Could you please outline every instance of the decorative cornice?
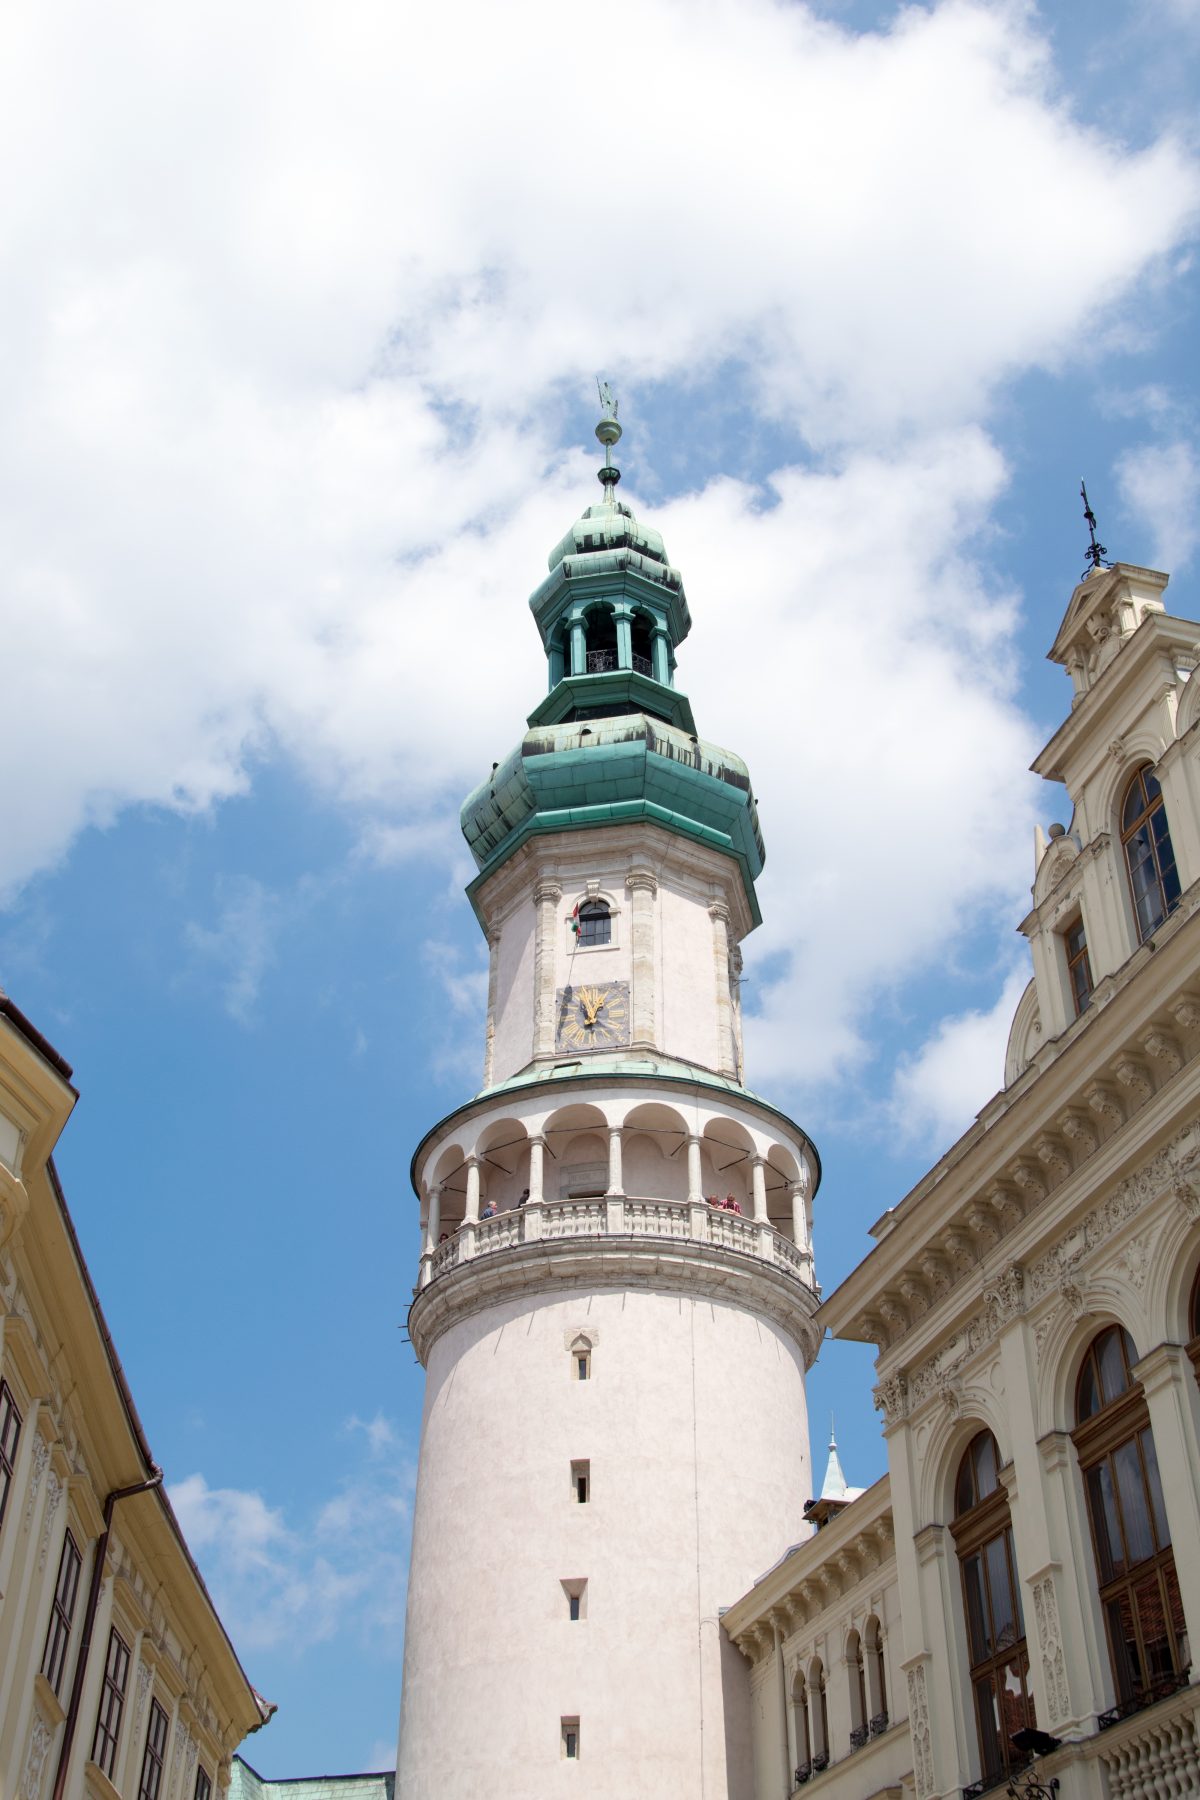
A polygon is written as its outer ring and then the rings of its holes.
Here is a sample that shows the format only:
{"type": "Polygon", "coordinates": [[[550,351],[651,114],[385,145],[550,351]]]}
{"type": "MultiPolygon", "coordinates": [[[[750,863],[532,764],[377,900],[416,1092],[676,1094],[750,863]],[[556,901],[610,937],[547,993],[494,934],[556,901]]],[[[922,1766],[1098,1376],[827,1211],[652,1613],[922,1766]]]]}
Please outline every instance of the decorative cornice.
{"type": "Polygon", "coordinates": [[[686,1294],[739,1307],[762,1315],[786,1331],[801,1348],[807,1368],[815,1361],[822,1336],[814,1318],[819,1299],[813,1290],[767,1262],[732,1249],[691,1239],[582,1236],[534,1240],[463,1262],[419,1291],[409,1312],[408,1328],[415,1351],[423,1365],[441,1334],[461,1320],[517,1295],[617,1288],[686,1294]]]}

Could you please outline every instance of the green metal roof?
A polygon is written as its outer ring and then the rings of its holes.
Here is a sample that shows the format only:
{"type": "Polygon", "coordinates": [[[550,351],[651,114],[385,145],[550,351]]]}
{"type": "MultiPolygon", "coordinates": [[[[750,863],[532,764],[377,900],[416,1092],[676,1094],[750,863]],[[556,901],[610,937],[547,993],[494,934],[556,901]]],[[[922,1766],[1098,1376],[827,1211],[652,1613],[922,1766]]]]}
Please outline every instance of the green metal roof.
{"type": "Polygon", "coordinates": [[[746,763],[732,753],[643,713],[532,728],[513,752],[465,802],[461,812],[462,830],[480,871],[467,891],[474,904],[479,885],[533,835],[646,819],[733,857],[739,864],[752,917],[759,920],[754,884],[766,857],[746,763]]]}

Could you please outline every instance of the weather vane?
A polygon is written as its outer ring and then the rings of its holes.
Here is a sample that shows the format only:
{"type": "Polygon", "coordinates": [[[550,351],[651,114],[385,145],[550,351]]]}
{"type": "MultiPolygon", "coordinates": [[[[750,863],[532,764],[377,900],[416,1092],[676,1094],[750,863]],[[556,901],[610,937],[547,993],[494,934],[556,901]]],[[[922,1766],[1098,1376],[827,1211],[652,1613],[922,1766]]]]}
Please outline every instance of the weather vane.
{"type": "Polygon", "coordinates": [[[1081,480],[1081,494],[1084,505],[1084,514],[1089,530],[1090,544],[1086,554],[1089,568],[1084,570],[1084,579],[1090,573],[1112,565],[1107,562],[1107,552],[1104,546],[1098,541],[1096,517],[1089,503],[1085,483],[1081,480]]]}
{"type": "Polygon", "coordinates": [[[610,381],[597,377],[597,386],[602,416],[595,429],[596,436],[605,449],[605,463],[599,474],[599,478],[605,489],[607,499],[612,500],[615,484],[620,480],[620,472],[612,462],[612,449],[623,433],[617,418],[618,403],[610,381]]]}

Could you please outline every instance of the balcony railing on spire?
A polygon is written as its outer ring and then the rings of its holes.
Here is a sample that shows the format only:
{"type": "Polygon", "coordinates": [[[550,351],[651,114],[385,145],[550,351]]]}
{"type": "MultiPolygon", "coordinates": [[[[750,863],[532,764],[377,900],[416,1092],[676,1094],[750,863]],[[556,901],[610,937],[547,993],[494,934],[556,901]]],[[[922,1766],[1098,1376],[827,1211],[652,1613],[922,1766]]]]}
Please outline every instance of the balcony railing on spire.
{"type": "MultiPolygon", "coordinates": [[[[601,674],[618,670],[620,666],[616,650],[603,649],[586,651],[586,674],[601,674]]],[[[631,667],[634,672],[653,679],[653,664],[650,658],[634,653],[631,657],[631,667]]]]}

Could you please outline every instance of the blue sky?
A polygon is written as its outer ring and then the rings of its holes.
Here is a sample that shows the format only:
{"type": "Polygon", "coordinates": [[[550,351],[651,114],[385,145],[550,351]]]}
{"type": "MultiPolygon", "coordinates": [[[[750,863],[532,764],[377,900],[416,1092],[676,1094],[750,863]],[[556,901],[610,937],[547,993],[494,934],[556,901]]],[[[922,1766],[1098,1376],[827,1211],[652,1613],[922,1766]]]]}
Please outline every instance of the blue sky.
{"type": "MultiPolygon", "coordinates": [[[[2,196],[4,409],[0,424],[0,567],[8,651],[0,980],[75,1065],[82,1098],[59,1152],[70,1202],[149,1434],[252,1678],[281,1708],[250,1759],[271,1775],[382,1765],[394,1740],[421,1377],[402,1330],[418,1245],[407,1161],[425,1128],[479,1085],[483,962],[456,825],[459,799],[514,742],[546,679],[526,601],[562,531],[595,494],[593,369],[621,393],[623,494],[662,530],[696,621],[679,668],[702,732],[750,761],[767,845],[762,927],[747,946],[748,1080],[801,1119],[822,1150],[817,1271],[828,1290],[864,1253],[867,1226],[911,1185],[999,1085],[1008,1020],[1028,973],[1014,929],[1029,896],[1033,823],[1064,816],[1026,768],[1068,705],[1068,678],[1042,660],[1084,561],[1078,482],[1085,473],[1110,555],[1172,570],[1171,609],[1200,617],[1194,241],[1200,174],[1193,116],[1200,9],[1192,0],[1080,7],[784,5],[772,0],[443,7],[435,18],[381,5],[240,8],[124,6],[94,20],[39,7],[5,21],[0,140],[23,178],[2,196]]],[[[831,1407],[851,1482],[883,1472],[867,1355],[827,1344],[810,1385],[818,1470],[831,1407]]]]}

